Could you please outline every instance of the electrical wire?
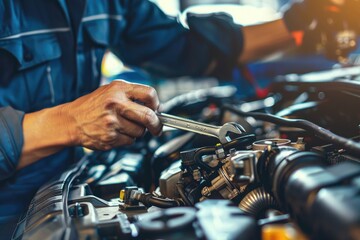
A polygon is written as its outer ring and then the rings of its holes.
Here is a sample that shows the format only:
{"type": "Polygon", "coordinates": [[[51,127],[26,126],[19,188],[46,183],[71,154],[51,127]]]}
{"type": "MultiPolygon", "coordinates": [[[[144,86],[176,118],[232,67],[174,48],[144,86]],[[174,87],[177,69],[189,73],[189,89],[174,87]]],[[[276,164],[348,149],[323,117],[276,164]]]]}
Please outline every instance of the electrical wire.
{"type": "Polygon", "coordinates": [[[65,226],[63,237],[64,240],[72,239],[73,233],[74,235],[74,230],[72,222],[72,218],[70,217],[68,203],[68,198],[73,181],[82,174],[82,173],[87,166],[89,161],[89,157],[90,156],[86,155],[76,164],[76,167],[70,170],[64,182],[63,187],[62,199],[63,203],[63,210],[62,208],[64,218],[63,219],[65,226]]]}
{"type": "Polygon", "coordinates": [[[141,194],[138,200],[146,206],[155,206],[161,208],[170,208],[174,207],[183,206],[184,204],[180,201],[176,199],[164,199],[156,197],[149,193],[144,193],[146,194],[141,194]]]}
{"type": "Polygon", "coordinates": [[[244,112],[238,109],[232,105],[226,104],[223,107],[224,109],[232,112],[238,115],[252,117],[256,119],[265,121],[289,127],[293,127],[300,128],[304,130],[317,137],[335,144],[345,149],[354,154],[360,155],[360,143],[353,141],[353,140],[342,137],[307,120],[301,119],[288,119],[270,114],[265,113],[253,112],[244,112]]]}
{"type": "Polygon", "coordinates": [[[183,183],[179,182],[175,184],[177,185],[176,186],[178,191],[180,195],[180,196],[187,206],[193,206],[193,205],[189,199],[186,195],[184,191],[183,183]]]}

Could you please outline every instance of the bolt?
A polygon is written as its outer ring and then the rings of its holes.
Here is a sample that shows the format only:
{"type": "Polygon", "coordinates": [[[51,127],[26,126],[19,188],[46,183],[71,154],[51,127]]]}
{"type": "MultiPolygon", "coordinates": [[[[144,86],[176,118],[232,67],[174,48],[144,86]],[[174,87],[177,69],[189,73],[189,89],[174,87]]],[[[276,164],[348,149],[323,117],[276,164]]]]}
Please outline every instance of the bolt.
{"type": "Polygon", "coordinates": [[[216,144],[216,149],[215,151],[217,158],[221,159],[225,158],[225,153],[223,148],[221,144],[216,144]]]}
{"type": "Polygon", "coordinates": [[[193,177],[195,181],[200,181],[201,177],[201,173],[200,173],[199,169],[195,169],[193,172],[193,177]]]}
{"type": "Polygon", "coordinates": [[[74,208],[74,217],[76,218],[83,217],[84,215],[82,207],[78,202],[76,202],[74,208]]]}
{"type": "Polygon", "coordinates": [[[236,150],[235,148],[231,148],[229,151],[231,157],[235,156],[236,150]]]}

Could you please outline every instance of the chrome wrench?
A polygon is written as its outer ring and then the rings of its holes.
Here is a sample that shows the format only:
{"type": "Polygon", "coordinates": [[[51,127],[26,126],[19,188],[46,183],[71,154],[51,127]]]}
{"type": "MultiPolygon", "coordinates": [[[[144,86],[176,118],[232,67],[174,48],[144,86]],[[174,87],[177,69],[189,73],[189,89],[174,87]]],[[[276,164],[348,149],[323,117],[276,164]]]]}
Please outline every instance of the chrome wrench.
{"type": "Polygon", "coordinates": [[[229,133],[233,133],[238,135],[242,134],[246,132],[244,128],[240,124],[232,122],[226,123],[221,126],[212,125],[203,123],[172,115],[163,113],[156,113],[163,125],[179,129],[204,135],[218,138],[222,144],[226,143],[231,141],[231,139],[228,135],[229,133]]]}

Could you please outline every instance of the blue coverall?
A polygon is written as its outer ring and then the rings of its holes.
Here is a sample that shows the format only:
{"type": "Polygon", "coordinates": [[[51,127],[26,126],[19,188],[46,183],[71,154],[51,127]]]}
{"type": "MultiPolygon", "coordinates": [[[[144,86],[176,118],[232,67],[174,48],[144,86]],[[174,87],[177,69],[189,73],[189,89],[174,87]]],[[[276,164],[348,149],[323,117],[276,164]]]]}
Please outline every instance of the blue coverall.
{"type": "Polygon", "coordinates": [[[24,114],[66,103],[92,91],[99,86],[101,76],[100,67],[103,55],[108,48],[127,64],[140,67],[152,73],[168,76],[189,75],[202,75],[212,61],[217,61],[217,67],[213,73],[221,73],[233,67],[242,49],[242,32],[240,26],[234,24],[230,18],[225,15],[201,16],[189,16],[188,21],[189,29],[185,28],[174,19],[167,16],[152,3],[146,0],[2,0],[0,4],[0,234],[9,234],[21,213],[25,211],[36,190],[53,176],[60,172],[80,157],[75,148],[68,148],[15,172],[23,144],[22,121],[24,114]]]}

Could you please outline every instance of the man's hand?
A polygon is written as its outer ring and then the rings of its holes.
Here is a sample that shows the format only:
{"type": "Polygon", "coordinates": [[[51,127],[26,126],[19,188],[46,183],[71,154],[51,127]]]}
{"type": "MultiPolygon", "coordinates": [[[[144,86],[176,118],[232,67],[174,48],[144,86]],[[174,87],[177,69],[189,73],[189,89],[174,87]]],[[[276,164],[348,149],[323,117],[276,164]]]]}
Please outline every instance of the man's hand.
{"type": "Polygon", "coordinates": [[[123,81],[115,81],[107,85],[100,87],[95,91],[72,102],[25,115],[23,123],[24,139],[24,144],[18,168],[26,166],[40,159],[55,153],[65,147],[70,146],[83,146],[92,149],[103,150],[107,150],[114,147],[131,144],[137,137],[141,137],[147,128],[154,135],[160,134],[162,126],[154,111],[158,110],[159,104],[159,100],[156,92],[153,88],[143,85],[130,83],[123,81]]]}
{"type": "Polygon", "coordinates": [[[114,81],[111,83],[101,87],[91,93],[63,106],[63,110],[68,117],[67,125],[69,126],[68,131],[71,137],[73,145],[80,145],[91,149],[106,150],[119,146],[131,144],[137,138],[142,136],[147,128],[152,134],[157,135],[161,132],[162,126],[154,111],[158,110],[159,104],[159,100],[156,91],[152,88],[144,85],[134,84],[123,81],[114,81]]]}

